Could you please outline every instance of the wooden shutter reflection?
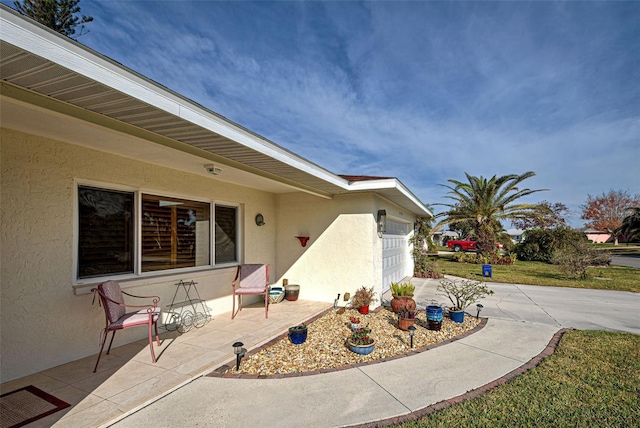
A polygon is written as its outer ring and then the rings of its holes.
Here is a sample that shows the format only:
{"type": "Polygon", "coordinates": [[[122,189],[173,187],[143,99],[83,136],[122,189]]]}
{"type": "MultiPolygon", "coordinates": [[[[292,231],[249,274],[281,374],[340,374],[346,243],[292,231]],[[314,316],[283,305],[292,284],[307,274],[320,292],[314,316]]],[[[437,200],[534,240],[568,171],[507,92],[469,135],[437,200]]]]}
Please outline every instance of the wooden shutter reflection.
{"type": "Polygon", "coordinates": [[[142,208],[142,272],[159,270],[192,267],[196,266],[196,227],[198,218],[207,222],[209,218],[209,205],[205,203],[150,195],[143,195],[142,208]]]}

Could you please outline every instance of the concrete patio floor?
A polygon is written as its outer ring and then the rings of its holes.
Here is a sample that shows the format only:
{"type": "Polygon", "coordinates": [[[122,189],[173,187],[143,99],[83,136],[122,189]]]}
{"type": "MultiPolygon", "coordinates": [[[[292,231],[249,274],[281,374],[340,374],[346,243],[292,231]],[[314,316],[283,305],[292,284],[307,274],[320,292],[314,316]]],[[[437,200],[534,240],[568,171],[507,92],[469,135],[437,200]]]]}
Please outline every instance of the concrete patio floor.
{"type": "Polygon", "coordinates": [[[102,356],[97,373],[93,373],[97,354],[0,385],[1,394],[32,385],[72,405],[68,408],[26,425],[30,428],[57,426],[68,428],[97,427],[109,423],[150,403],[224,364],[234,358],[232,344],[240,340],[248,350],[258,347],[286,331],[288,327],[305,321],[332,306],[328,303],[299,300],[292,302],[285,300],[281,303],[270,305],[268,320],[264,315],[264,304],[246,306],[232,321],[230,312],[215,316],[201,328],[193,328],[185,333],[160,331],[161,347],[154,346],[158,362],[152,364],[146,337],[139,341],[112,349],[109,355],[102,356]]]}
{"type": "MultiPolygon", "coordinates": [[[[203,376],[223,364],[233,360],[232,344],[239,339],[250,351],[285,332],[288,327],[309,319],[331,307],[326,303],[302,301],[280,303],[270,307],[268,320],[264,320],[264,308],[257,305],[245,308],[233,321],[229,312],[215,317],[207,325],[184,334],[169,332],[163,334],[156,365],[151,363],[146,339],[112,350],[112,354],[102,359],[97,374],[92,373],[96,355],[1,385],[2,393],[32,384],[70,403],[72,407],[32,423],[27,427],[99,427],[103,426],[136,427],[149,424],[160,427],[189,426],[216,426],[241,427],[254,425],[286,427],[312,426],[329,427],[368,424],[408,415],[492,383],[519,368],[548,348],[548,343],[561,328],[571,328],[618,331],[640,334],[640,322],[636,315],[640,302],[640,294],[627,292],[488,283],[495,294],[482,300],[484,307],[481,316],[488,317],[487,326],[471,336],[438,348],[397,360],[318,375],[279,379],[229,379],[203,376]],[[284,418],[272,402],[298,401],[303,395],[306,403],[284,418]]],[[[416,288],[415,300],[420,308],[432,302],[446,303],[436,291],[437,280],[412,278],[416,288]]]]}

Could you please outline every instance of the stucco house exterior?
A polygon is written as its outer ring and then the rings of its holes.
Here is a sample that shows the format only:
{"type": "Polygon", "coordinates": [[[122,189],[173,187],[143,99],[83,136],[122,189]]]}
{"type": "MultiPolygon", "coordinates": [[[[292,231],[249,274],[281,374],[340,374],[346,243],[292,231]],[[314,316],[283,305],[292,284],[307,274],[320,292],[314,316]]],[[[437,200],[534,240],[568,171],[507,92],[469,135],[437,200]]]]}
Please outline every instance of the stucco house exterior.
{"type": "MultiPolygon", "coordinates": [[[[231,281],[238,263],[270,263],[272,285],[286,279],[301,286],[300,299],[332,302],[338,293],[352,292],[362,285],[372,286],[380,295],[391,283],[413,274],[409,243],[416,217],[431,215],[426,206],[398,179],[337,175],[281,147],[80,44],[1,6],[0,13],[0,45],[1,287],[1,375],[2,383],[97,353],[99,332],[105,326],[102,311],[93,305],[90,289],[106,279],[117,280],[127,292],[158,295],[168,304],[179,280],[194,280],[212,315],[231,312],[231,281]],[[379,231],[379,212],[386,213],[386,231],[379,231]],[[304,248],[296,236],[310,237],[304,248]]],[[[132,329],[119,332],[115,346],[143,338],[146,332],[132,329]]]]}
{"type": "Polygon", "coordinates": [[[583,230],[583,232],[589,241],[596,243],[600,243],[613,242],[613,238],[611,233],[604,231],[600,231],[593,229],[587,229],[589,228],[583,230]]]}

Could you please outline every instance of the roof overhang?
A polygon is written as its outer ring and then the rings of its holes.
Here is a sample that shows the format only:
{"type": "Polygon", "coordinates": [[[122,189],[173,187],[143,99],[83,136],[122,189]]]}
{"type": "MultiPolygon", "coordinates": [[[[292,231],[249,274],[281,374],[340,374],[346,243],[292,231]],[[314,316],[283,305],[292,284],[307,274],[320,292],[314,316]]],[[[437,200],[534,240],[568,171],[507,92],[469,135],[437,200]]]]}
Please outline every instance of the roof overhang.
{"type": "Polygon", "coordinates": [[[397,179],[370,180],[366,182],[351,182],[299,156],[158,84],[102,55],[23,16],[4,5],[0,5],[0,76],[2,80],[2,126],[36,133],[157,164],[204,174],[203,163],[217,163],[226,173],[215,178],[278,193],[301,191],[327,198],[337,194],[367,191],[376,193],[417,215],[430,215],[429,210],[397,179]],[[77,129],[92,134],[92,139],[81,138],[83,134],[77,129]],[[67,135],[70,124],[74,126],[74,136],[67,135]]]}

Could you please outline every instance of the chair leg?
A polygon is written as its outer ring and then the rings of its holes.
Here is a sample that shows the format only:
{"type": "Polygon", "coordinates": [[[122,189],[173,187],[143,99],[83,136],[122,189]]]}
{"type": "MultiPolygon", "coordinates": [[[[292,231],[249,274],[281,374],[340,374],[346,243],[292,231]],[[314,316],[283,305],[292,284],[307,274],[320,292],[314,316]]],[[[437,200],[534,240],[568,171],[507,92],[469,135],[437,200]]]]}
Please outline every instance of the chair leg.
{"type": "Polygon", "coordinates": [[[99,351],[98,357],[93,373],[96,373],[97,369],[102,353],[104,349],[104,345],[105,345],[108,334],[108,331],[105,330],[104,333],[104,337],[102,341],[100,352],[99,351]]]}
{"type": "Polygon", "coordinates": [[[108,355],[112,346],[112,344],[114,340],[116,330],[113,330],[112,332],[112,336],[109,347],[108,348],[106,354],[108,355]]]}
{"type": "Polygon", "coordinates": [[[230,318],[234,319],[235,315],[235,308],[236,296],[234,292],[232,295],[232,317],[230,318]]]}
{"type": "Polygon", "coordinates": [[[265,318],[268,319],[268,310],[269,304],[268,297],[268,293],[269,292],[265,293],[265,318]]]}
{"type": "Polygon", "coordinates": [[[152,358],[152,362],[155,363],[156,361],[153,345],[153,328],[152,323],[149,323],[148,326],[149,344],[152,358]]]}
{"type": "Polygon", "coordinates": [[[160,342],[158,332],[158,320],[156,320],[155,324],[154,322],[155,328],[155,332],[157,344],[157,346],[160,346],[160,342]]]}

